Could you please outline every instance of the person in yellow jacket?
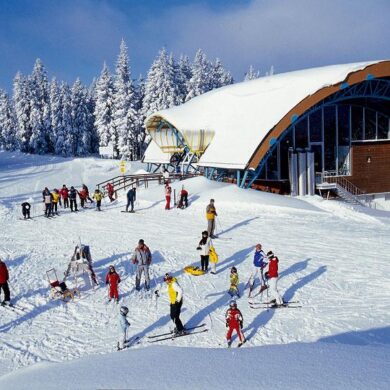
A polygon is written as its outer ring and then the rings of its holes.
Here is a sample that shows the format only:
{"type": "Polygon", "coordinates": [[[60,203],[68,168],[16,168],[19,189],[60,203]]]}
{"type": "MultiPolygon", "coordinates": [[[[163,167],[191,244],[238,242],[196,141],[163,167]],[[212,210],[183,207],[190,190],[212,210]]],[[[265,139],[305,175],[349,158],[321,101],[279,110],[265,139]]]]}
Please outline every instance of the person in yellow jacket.
{"type": "Polygon", "coordinates": [[[175,329],[174,333],[178,335],[184,334],[185,330],[180,318],[181,309],[183,301],[183,290],[177,282],[176,278],[172,277],[168,272],[164,278],[168,288],[168,294],[170,302],[170,316],[175,325],[175,329]]]}
{"type": "Polygon", "coordinates": [[[97,200],[96,201],[96,207],[98,211],[101,211],[101,203],[103,196],[99,189],[96,189],[93,195],[93,199],[97,200]]]}
{"type": "Polygon", "coordinates": [[[56,189],[55,188],[51,194],[52,198],[52,206],[51,213],[53,216],[55,212],[56,215],[59,215],[58,210],[58,204],[60,199],[60,195],[58,190],[56,189]]]}
{"type": "Polygon", "coordinates": [[[206,216],[208,223],[208,229],[207,227],[208,234],[210,238],[217,238],[214,234],[215,226],[215,217],[218,215],[214,204],[214,199],[210,199],[210,202],[206,209],[206,216]]]}

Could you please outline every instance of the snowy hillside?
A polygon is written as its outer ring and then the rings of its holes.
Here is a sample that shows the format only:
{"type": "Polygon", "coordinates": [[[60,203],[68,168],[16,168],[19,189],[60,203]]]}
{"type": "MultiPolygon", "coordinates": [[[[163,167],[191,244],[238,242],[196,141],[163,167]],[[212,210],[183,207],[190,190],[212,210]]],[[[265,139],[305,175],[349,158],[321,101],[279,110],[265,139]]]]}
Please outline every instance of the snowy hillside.
{"type": "MultiPolygon", "coordinates": [[[[35,213],[42,214],[41,193],[43,188],[87,184],[92,191],[94,184],[119,174],[118,161],[31,156],[0,152],[0,256],[4,257],[10,272],[11,298],[24,311],[18,313],[0,307],[0,388],[43,388],[84,388],[121,387],[164,388],[223,388],[252,387],[256,384],[274,388],[368,388],[385,389],[390,377],[385,366],[389,364],[390,282],[390,213],[352,208],[316,198],[302,200],[248,190],[200,178],[174,183],[172,187],[178,191],[183,183],[189,191],[190,207],[184,210],[164,210],[164,191],[162,186],[152,185],[147,189],[139,188],[135,214],[120,213],[125,207],[125,193],[113,204],[103,203],[103,213],[88,208],[78,213],[60,210],[61,215],[49,220],[40,216],[30,221],[20,221],[20,204],[27,199],[36,200],[35,213]],[[249,340],[244,349],[225,351],[225,313],[227,306],[230,268],[234,265],[238,268],[242,292],[251,273],[254,245],[260,241],[266,251],[272,249],[279,258],[279,289],[285,300],[299,301],[302,309],[258,310],[249,308],[246,291],[237,303],[244,314],[244,333],[249,340]],[[141,341],[129,351],[114,352],[118,337],[117,320],[118,306],[107,302],[107,288],[102,284],[98,290],[82,289],[81,298],[67,304],[48,300],[49,287],[45,271],[55,267],[59,276],[64,273],[78,240],[90,245],[96,274],[103,281],[109,265],[114,264],[123,278],[120,286],[121,302],[129,307],[130,335],[138,335],[141,341]],[[189,325],[207,324],[208,332],[161,343],[162,347],[150,347],[146,336],[167,331],[171,326],[168,298],[164,293],[159,300],[134,290],[134,270],[128,258],[141,237],[153,253],[152,288],[161,288],[164,272],[173,272],[184,290],[182,318],[189,325]],[[199,265],[199,255],[196,249],[202,230],[206,229],[205,208],[210,197],[216,200],[219,239],[213,241],[220,258],[216,274],[194,277],[183,273],[183,267],[190,264],[199,265]],[[187,382],[188,374],[201,371],[205,374],[198,383],[187,382]],[[179,374],[169,372],[174,361],[183,363],[179,374]],[[147,360],[145,375],[136,367],[147,360]],[[277,370],[286,371],[286,376],[274,378],[277,370]],[[59,366],[48,363],[73,360],[59,366]],[[234,380],[225,374],[237,370],[234,380]],[[112,376],[116,378],[113,383],[106,380],[112,376]]],[[[132,171],[143,169],[141,164],[133,163],[132,171]]]]}

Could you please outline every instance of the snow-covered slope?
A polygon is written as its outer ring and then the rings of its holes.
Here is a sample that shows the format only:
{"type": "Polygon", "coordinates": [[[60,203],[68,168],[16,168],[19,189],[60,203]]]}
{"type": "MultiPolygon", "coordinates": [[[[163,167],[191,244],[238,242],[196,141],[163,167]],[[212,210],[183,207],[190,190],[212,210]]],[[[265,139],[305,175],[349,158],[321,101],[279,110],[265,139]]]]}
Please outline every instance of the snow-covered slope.
{"type": "MultiPolygon", "coordinates": [[[[22,367],[35,365],[26,371],[17,371],[0,379],[0,388],[14,388],[16,382],[53,388],[54,377],[63,388],[133,387],[165,388],[162,379],[173,376],[172,388],[206,388],[206,382],[226,389],[233,364],[244,387],[259,383],[267,387],[284,388],[289,384],[294,388],[328,387],[325,373],[330,372],[346,388],[369,387],[384,388],[389,375],[382,365],[388,364],[390,307],[389,281],[390,220],[386,212],[357,211],[338,203],[325,202],[318,198],[296,199],[247,190],[198,178],[172,184],[177,192],[184,183],[190,194],[190,207],[185,210],[164,211],[163,188],[157,185],[139,189],[135,214],[120,213],[124,208],[124,194],[113,204],[103,203],[103,213],[88,209],[76,214],[61,210],[61,216],[48,220],[40,216],[31,221],[20,221],[20,203],[27,198],[39,199],[43,186],[79,185],[84,181],[92,190],[97,182],[118,175],[118,161],[92,159],[67,159],[0,153],[0,255],[5,257],[11,275],[10,284],[15,303],[26,311],[19,314],[0,307],[0,376],[22,367]],[[299,300],[303,307],[299,309],[255,310],[249,308],[246,294],[237,302],[245,318],[244,331],[248,339],[247,347],[236,351],[223,351],[225,329],[224,314],[228,300],[229,270],[234,264],[238,269],[242,291],[251,273],[253,246],[260,241],[266,250],[273,250],[280,259],[279,289],[286,300],[299,300]],[[44,272],[54,266],[61,276],[79,239],[91,247],[95,270],[102,281],[110,264],[114,264],[122,276],[120,287],[122,302],[130,308],[131,334],[142,337],[132,351],[116,353],[118,306],[106,304],[106,290],[103,285],[95,291],[83,290],[81,299],[67,304],[48,300],[48,283],[44,272]],[[153,252],[152,287],[160,288],[164,272],[173,272],[184,289],[183,321],[192,325],[206,323],[209,331],[201,335],[184,337],[164,344],[169,346],[198,347],[203,349],[148,348],[147,335],[168,330],[171,325],[167,296],[163,295],[158,301],[134,290],[134,268],[128,260],[139,238],[143,238],[153,252]],[[183,273],[183,266],[200,263],[196,247],[205,224],[205,206],[211,197],[215,198],[219,216],[217,226],[221,238],[213,241],[220,258],[217,275],[210,274],[196,278],[183,273]],[[197,373],[206,355],[204,377],[197,385],[184,379],[192,369],[197,373]],[[147,386],[141,379],[143,372],[136,362],[149,361],[147,386]],[[291,380],[275,378],[269,371],[278,369],[289,372],[291,380]],[[36,365],[37,362],[60,362],[84,357],[64,365],[36,365]],[[168,372],[174,361],[178,362],[179,373],[168,372]],[[110,382],[111,372],[118,374],[114,382],[110,382]],[[82,378],[77,375],[80,370],[87,372],[82,378]],[[72,378],[77,378],[78,387],[72,378]]],[[[133,172],[143,168],[140,164],[132,164],[133,172]]],[[[41,212],[41,204],[34,209],[41,212]]]]}

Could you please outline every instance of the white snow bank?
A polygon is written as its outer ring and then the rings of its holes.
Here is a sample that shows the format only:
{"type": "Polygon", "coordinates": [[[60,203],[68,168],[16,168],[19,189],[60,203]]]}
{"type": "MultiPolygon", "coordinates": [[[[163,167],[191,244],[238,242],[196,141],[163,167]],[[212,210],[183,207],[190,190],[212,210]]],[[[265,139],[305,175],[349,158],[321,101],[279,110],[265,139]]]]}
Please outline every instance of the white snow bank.
{"type": "Polygon", "coordinates": [[[36,390],[47,389],[124,389],[233,389],[288,389],[292,390],[319,389],[388,389],[390,377],[388,367],[389,348],[384,346],[368,347],[340,344],[315,343],[311,344],[294,344],[225,350],[218,349],[159,347],[152,347],[136,350],[131,350],[99,356],[95,355],[74,361],[57,364],[43,363],[3,376],[0,380],[0,388],[13,390],[24,389],[36,390]]]}

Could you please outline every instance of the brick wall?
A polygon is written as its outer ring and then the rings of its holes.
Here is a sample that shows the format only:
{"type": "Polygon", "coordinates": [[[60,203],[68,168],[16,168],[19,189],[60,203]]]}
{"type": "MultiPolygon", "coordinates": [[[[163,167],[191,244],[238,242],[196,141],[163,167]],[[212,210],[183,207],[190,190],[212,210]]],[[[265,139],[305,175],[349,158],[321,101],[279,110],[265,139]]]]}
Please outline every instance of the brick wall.
{"type": "Polygon", "coordinates": [[[382,142],[371,142],[353,143],[351,148],[352,164],[352,176],[346,178],[363,191],[367,193],[390,192],[390,141],[384,141],[382,142]],[[367,162],[369,158],[371,162],[367,162]]]}

